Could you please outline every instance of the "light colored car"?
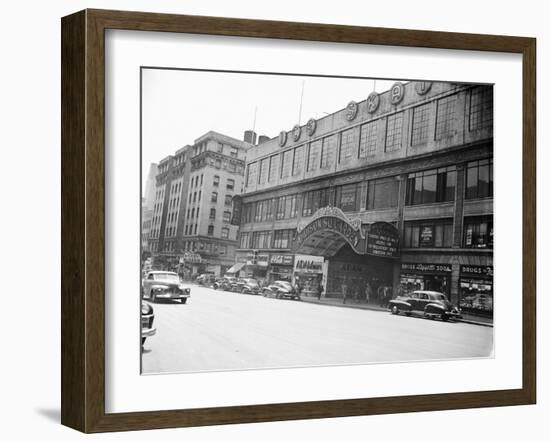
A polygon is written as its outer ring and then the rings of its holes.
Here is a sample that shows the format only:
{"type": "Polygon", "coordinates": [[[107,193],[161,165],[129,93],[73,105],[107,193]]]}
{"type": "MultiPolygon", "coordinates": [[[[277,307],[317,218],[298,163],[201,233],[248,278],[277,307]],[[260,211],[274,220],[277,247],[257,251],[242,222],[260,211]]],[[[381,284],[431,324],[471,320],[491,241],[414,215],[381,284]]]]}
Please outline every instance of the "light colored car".
{"type": "Polygon", "coordinates": [[[274,297],[278,299],[285,298],[287,299],[300,300],[300,297],[292,285],[287,281],[278,280],[263,288],[262,291],[264,297],[274,297]]]}
{"type": "Polygon", "coordinates": [[[185,304],[190,296],[190,288],[185,286],[184,286],[177,273],[166,271],[150,271],[142,281],[142,292],[143,298],[150,300],[151,302],[155,302],[159,300],[178,300],[183,304],[185,304]]]}

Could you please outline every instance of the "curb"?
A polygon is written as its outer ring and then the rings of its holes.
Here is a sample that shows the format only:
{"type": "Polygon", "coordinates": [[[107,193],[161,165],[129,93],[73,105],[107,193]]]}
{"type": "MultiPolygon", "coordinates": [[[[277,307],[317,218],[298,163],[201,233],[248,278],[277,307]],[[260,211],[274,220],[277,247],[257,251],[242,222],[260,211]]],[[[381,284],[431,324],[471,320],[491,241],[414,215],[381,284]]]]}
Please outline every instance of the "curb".
{"type": "MultiPolygon", "coordinates": [[[[388,310],[383,308],[369,307],[350,304],[342,304],[320,302],[316,300],[312,299],[306,299],[302,298],[301,302],[305,302],[313,304],[337,307],[348,308],[381,312],[388,312],[388,310]]],[[[492,323],[485,322],[466,319],[459,319],[455,321],[469,324],[487,327],[494,327],[492,323]]]]}

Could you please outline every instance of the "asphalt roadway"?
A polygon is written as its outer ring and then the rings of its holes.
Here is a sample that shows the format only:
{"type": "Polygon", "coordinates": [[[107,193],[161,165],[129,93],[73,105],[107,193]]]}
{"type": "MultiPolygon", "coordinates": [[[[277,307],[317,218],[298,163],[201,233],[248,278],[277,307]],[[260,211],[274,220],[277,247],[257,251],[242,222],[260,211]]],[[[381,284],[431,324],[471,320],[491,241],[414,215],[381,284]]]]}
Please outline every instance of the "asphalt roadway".
{"type": "Polygon", "coordinates": [[[219,291],[199,286],[193,286],[188,304],[170,303],[153,303],[157,334],[146,341],[142,353],[142,373],[188,372],[356,364],[443,359],[490,357],[493,349],[493,328],[457,322],[445,322],[414,317],[394,316],[387,312],[374,311],[315,304],[219,291]]]}

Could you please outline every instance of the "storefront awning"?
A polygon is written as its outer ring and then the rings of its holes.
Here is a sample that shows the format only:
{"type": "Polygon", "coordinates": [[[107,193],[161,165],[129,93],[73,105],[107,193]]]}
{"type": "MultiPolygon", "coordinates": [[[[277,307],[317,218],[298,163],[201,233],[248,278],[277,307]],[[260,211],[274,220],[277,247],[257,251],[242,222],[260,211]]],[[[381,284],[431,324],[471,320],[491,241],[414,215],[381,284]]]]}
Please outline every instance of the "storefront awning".
{"type": "Polygon", "coordinates": [[[226,273],[234,274],[240,271],[245,265],[245,263],[239,263],[241,262],[234,264],[231,268],[226,271],[226,273]]]}

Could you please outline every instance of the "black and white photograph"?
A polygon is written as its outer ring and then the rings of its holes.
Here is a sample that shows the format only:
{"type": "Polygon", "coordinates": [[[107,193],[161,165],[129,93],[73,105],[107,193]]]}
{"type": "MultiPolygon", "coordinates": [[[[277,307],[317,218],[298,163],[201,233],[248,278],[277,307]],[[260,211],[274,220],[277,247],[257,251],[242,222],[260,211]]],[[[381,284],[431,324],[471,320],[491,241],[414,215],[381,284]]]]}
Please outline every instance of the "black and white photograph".
{"type": "Polygon", "coordinates": [[[493,312],[499,300],[493,289],[493,85],[418,79],[319,76],[312,73],[243,72],[157,67],[141,67],[141,184],[141,246],[141,261],[135,275],[141,279],[141,374],[179,373],[437,361],[494,357],[493,312]]]}

